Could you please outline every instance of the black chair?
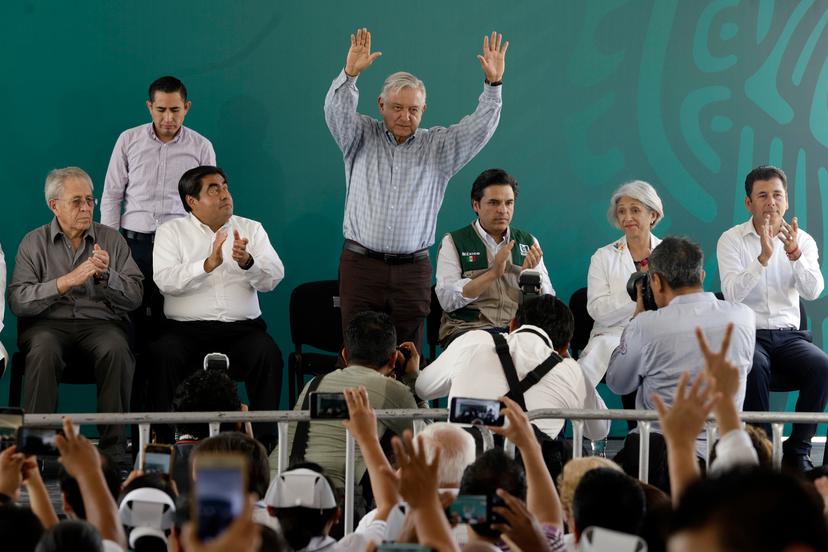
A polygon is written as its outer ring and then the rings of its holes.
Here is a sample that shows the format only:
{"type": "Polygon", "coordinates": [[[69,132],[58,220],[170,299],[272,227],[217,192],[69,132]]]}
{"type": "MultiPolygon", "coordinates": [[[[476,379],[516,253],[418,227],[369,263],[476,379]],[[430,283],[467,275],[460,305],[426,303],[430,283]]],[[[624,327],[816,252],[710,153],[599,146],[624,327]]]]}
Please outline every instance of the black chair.
{"type": "Polygon", "coordinates": [[[431,296],[430,311],[426,321],[426,337],[429,349],[428,363],[432,363],[437,357],[437,348],[439,344],[439,332],[443,311],[435,291],[434,284],[431,288],[431,296]]]}
{"type": "Polygon", "coordinates": [[[594,321],[587,311],[587,288],[583,287],[575,291],[571,296],[569,302],[569,306],[574,318],[574,332],[570,344],[570,348],[573,359],[577,360],[589,341],[590,335],[594,325],[594,321]]]}
{"type": "Polygon", "coordinates": [[[290,330],[295,350],[288,356],[288,394],[291,408],[295,405],[300,391],[304,386],[304,378],[308,375],[316,376],[328,373],[336,369],[343,341],[343,337],[339,299],[339,285],[337,280],[326,280],[300,284],[291,293],[289,308],[290,330]],[[303,346],[309,346],[331,354],[308,352],[303,351],[303,346]]]}

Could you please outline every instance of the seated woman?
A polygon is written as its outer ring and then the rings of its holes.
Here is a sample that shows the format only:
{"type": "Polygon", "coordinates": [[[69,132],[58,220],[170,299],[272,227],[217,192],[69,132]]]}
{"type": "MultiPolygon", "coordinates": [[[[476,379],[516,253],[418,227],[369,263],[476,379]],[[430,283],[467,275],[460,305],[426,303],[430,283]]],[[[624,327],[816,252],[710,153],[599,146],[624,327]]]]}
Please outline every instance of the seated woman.
{"type": "Polygon", "coordinates": [[[644,181],[633,181],[622,185],[612,196],[607,216],[610,223],[624,232],[624,237],[598,249],[592,256],[588,273],[587,310],[595,322],[589,341],[579,358],[579,362],[587,379],[594,385],[598,384],[605,374],[611,354],[619,344],[621,334],[633,315],[635,306],[626,289],[627,282],[631,274],[637,271],[647,271],[649,254],[661,241],[650,232],[663,217],[662,201],[652,186],[644,181]]]}

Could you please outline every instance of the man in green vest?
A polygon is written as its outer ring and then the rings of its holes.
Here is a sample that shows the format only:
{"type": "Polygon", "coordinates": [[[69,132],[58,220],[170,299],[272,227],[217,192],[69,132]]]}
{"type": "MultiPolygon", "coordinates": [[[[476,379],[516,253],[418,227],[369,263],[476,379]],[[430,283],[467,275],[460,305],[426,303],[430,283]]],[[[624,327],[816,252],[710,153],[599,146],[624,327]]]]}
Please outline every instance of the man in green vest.
{"type": "Polygon", "coordinates": [[[518,284],[520,273],[527,268],[537,270],[541,277],[541,293],[555,295],[544,261],[538,241],[529,233],[510,226],[518,193],[518,182],[503,169],[487,169],[476,178],[471,191],[471,205],[478,218],[469,225],[448,234],[442,240],[437,260],[435,291],[444,312],[441,322],[439,337],[441,345],[445,347],[458,336],[470,330],[481,329],[507,332],[509,323],[515,315],[521,294],[518,284]]]}

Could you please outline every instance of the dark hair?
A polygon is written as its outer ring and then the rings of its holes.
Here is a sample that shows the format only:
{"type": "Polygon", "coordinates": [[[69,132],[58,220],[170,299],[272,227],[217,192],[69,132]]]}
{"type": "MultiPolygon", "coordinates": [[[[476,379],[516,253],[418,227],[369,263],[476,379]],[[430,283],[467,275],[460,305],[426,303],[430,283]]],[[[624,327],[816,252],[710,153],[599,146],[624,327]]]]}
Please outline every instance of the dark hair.
{"type": "Polygon", "coordinates": [[[542,295],[535,297],[531,297],[522,302],[516,312],[515,319],[518,326],[527,324],[539,327],[546,333],[552,341],[554,349],[567,346],[571,340],[574,332],[574,318],[570,308],[562,301],[553,295],[542,295]]]}
{"type": "MultiPolygon", "coordinates": [[[[66,472],[62,465],[59,465],[58,477],[60,490],[63,494],[67,503],[78,518],[84,520],[86,519],[86,514],[82,496],[77,480],[66,472]]],[[[101,468],[107,488],[114,500],[117,501],[121,490],[122,479],[117,464],[107,453],[99,452],[101,459],[101,468]]]]}
{"type": "Polygon", "coordinates": [[[224,432],[199,442],[192,452],[193,461],[197,463],[197,458],[213,452],[240,452],[248,459],[249,470],[248,475],[248,492],[255,492],[259,498],[265,497],[270,481],[270,470],[269,461],[266,449],[261,443],[245,434],[238,432],[224,432]]]}
{"type": "Polygon", "coordinates": [[[606,468],[596,468],[584,474],[574,492],[572,504],[572,510],[575,526],[581,533],[589,527],[599,527],[629,534],[638,534],[645,514],[645,495],[638,481],[626,474],[617,470],[606,468]]]}
{"type": "Polygon", "coordinates": [[[30,508],[11,503],[0,506],[0,541],[5,549],[26,552],[34,551],[44,531],[42,524],[34,512],[30,508]]]}
{"type": "MultiPolygon", "coordinates": [[[[491,495],[499,488],[503,489],[521,500],[526,500],[527,486],[524,469],[515,459],[511,458],[500,448],[494,448],[485,452],[465,469],[460,484],[459,494],[484,495],[491,495]]],[[[470,525],[476,534],[486,537],[496,537],[500,534],[491,529],[488,524],[470,525]]]]}
{"type": "MultiPolygon", "coordinates": [[[[305,548],[313,537],[321,536],[326,525],[338,511],[337,507],[324,509],[303,507],[281,508],[268,507],[268,511],[278,518],[283,535],[293,550],[299,550],[305,548]]],[[[332,490],[336,493],[336,488],[333,482],[321,466],[315,463],[301,462],[290,466],[289,470],[300,469],[308,469],[324,476],[332,490]]]]}
{"type": "Polygon", "coordinates": [[[649,274],[659,274],[673,290],[693,286],[701,286],[704,256],[700,246],[688,238],[675,236],[668,236],[653,250],[649,257],[649,274]]]}
{"type": "MultiPolygon", "coordinates": [[[[189,376],[177,387],[172,405],[174,412],[194,412],[239,411],[241,406],[235,382],[229,376],[226,371],[217,369],[198,370],[189,376]]],[[[175,425],[177,433],[191,435],[197,440],[209,437],[209,425],[205,423],[183,423],[175,425]]],[[[235,428],[235,424],[228,424],[227,429],[235,428]]]]}
{"type": "Polygon", "coordinates": [[[150,534],[137,537],[134,542],[134,547],[132,547],[133,552],[167,552],[168,548],[166,540],[157,535],[148,535],[150,534]]]}
{"type": "Polygon", "coordinates": [[[103,543],[101,537],[96,528],[86,521],[76,520],[66,520],[57,524],[43,534],[35,550],[37,552],[63,552],[67,551],[78,552],[103,552],[103,543]]]}
{"type": "Polygon", "coordinates": [[[182,100],[185,104],[187,101],[187,90],[185,86],[178,78],[171,76],[164,76],[157,79],[150,84],[148,91],[148,98],[150,102],[154,102],[154,94],[158,91],[166,93],[170,93],[179,92],[182,100]]]}
{"type": "Polygon", "coordinates": [[[512,189],[516,200],[517,199],[519,186],[515,178],[502,169],[494,168],[483,171],[475,180],[472,186],[471,193],[471,200],[479,202],[483,197],[485,188],[494,185],[509,185],[512,189]]]}
{"type": "Polygon", "coordinates": [[[770,165],[763,165],[755,168],[748,173],[745,179],[745,188],[746,196],[750,198],[753,188],[754,183],[758,181],[766,181],[777,177],[781,182],[784,189],[787,190],[787,178],[783,170],[770,165]]]}
{"type": "Polygon", "coordinates": [[[393,321],[390,316],[384,313],[372,311],[365,311],[356,315],[349,324],[344,334],[344,342],[349,364],[358,364],[375,369],[385,366],[396,349],[397,336],[393,321]]]}
{"type": "Polygon", "coordinates": [[[134,490],[142,488],[151,488],[160,490],[166,493],[174,502],[177,497],[177,493],[171,482],[170,478],[160,473],[144,474],[135,478],[131,481],[122,489],[117,501],[119,505],[127,495],[134,490]]]}
{"type": "MultiPolygon", "coordinates": [[[[744,428],[758,457],[758,466],[765,468],[772,468],[772,444],[764,430],[757,426],[746,424],[744,428]]],[[[712,466],[718,455],[718,447],[721,439],[717,439],[714,443],[710,455],[709,465],[712,466]]]]}
{"type": "Polygon", "coordinates": [[[186,212],[192,211],[187,202],[185,197],[189,196],[199,199],[201,190],[203,177],[218,174],[222,176],[226,181],[227,177],[224,171],[217,166],[203,165],[187,170],[181,177],[179,181],[178,188],[180,197],[186,212]]]}
{"type": "Polygon", "coordinates": [[[671,535],[684,531],[715,530],[722,549],[766,552],[782,550],[792,544],[808,545],[817,551],[828,551],[828,532],[821,499],[812,486],[789,475],[769,469],[754,468],[731,470],[716,477],[698,480],[684,491],[674,514],[670,530],[671,535]]]}

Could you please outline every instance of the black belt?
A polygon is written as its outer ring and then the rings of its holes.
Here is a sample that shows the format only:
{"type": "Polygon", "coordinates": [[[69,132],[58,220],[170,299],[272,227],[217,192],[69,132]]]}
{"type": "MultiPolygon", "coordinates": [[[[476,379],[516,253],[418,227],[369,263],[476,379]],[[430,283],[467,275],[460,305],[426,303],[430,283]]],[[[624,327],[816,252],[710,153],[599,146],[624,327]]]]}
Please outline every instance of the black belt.
{"type": "Polygon", "coordinates": [[[142,233],[129,230],[125,229],[122,229],[122,234],[128,239],[139,241],[148,241],[154,244],[155,233],[142,233]]]}
{"type": "Polygon", "coordinates": [[[358,243],[351,240],[345,240],[343,249],[349,251],[371,258],[380,260],[388,264],[410,264],[424,258],[428,258],[428,250],[424,249],[406,254],[397,254],[377,252],[366,248],[358,243]]]}

